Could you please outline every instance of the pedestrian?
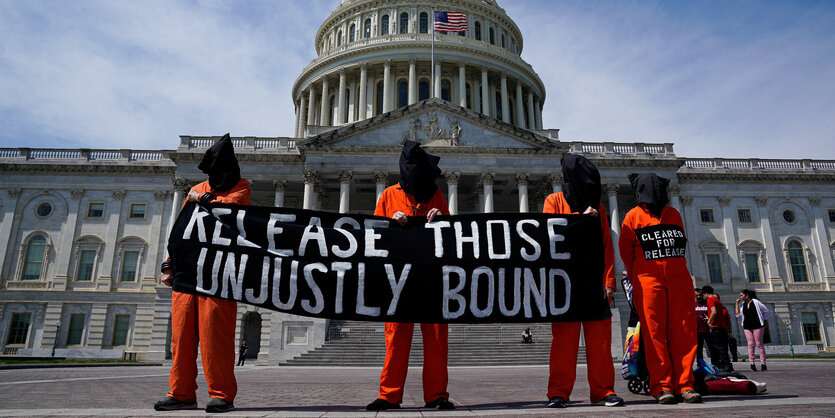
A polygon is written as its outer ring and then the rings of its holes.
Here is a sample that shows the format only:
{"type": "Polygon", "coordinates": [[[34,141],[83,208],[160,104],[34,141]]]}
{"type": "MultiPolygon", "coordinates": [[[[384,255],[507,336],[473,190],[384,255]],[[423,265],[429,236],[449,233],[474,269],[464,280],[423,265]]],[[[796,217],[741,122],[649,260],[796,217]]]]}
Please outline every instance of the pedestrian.
{"type": "Polygon", "coordinates": [[[709,342],[709,329],[706,321],[708,316],[706,302],[701,290],[701,288],[695,288],[695,320],[697,328],[697,344],[696,359],[703,359],[703,357],[705,342],[709,342]]]}
{"type": "MultiPolygon", "coordinates": [[[[406,140],[400,159],[400,182],[384,190],[379,199],[374,214],[394,219],[399,225],[406,225],[410,216],[426,217],[427,221],[432,222],[437,215],[449,215],[447,203],[441,191],[435,182],[442,172],[438,166],[439,157],[428,154],[418,143],[406,140]]],[[[414,323],[385,323],[386,355],[380,378],[380,389],[378,398],[367,406],[367,410],[374,411],[400,408],[407,373],[414,323]]],[[[424,348],[423,376],[423,393],[426,408],[453,409],[455,405],[449,401],[447,360],[448,354],[448,324],[420,324],[424,348]]]]}
{"type": "Polygon", "coordinates": [[[767,370],[766,359],[766,355],[763,342],[766,320],[769,315],[769,311],[767,307],[757,299],[756,293],[752,290],[747,289],[743,289],[735,304],[735,313],[737,318],[741,318],[744,332],[747,341],[749,362],[752,371],[757,371],[755,363],[755,347],[759,351],[761,367],[762,372],[767,370]]]}
{"type": "Polygon", "coordinates": [[[532,338],[532,334],[529,327],[522,332],[522,343],[531,343],[533,342],[532,338]]]}
{"type": "Polygon", "coordinates": [[[246,343],[246,340],[244,339],[241,344],[239,351],[238,364],[237,362],[236,366],[243,366],[245,363],[246,356],[248,347],[246,343]]]}
{"type": "MultiPolygon", "coordinates": [[[[159,411],[197,408],[196,397],[198,371],[196,361],[199,343],[204,375],[208,384],[208,392],[211,398],[205,407],[206,412],[228,412],[234,408],[233,402],[237,392],[237,385],[234,373],[235,358],[234,345],[237,309],[237,302],[205,296],[183,293],[172,290],[171,332],[171,349],[173,361],[169,378],[170,389],[165,398],[155,403],[154,409],[159,411]]],[[[230,136],[227,134],[206,151],[197,168],[208,175],[208,179],[191,188],[187,196],[188,201],[206,203],[228,203],[244,205],[250,205],[250,186],[248,181],[242,178],[230,136]]],[[[162,264],[161,282],[170,287],[173,283],[173,263],[177,260],[168,260],[162,264]]]]}
{"type": "MultiPolygon", "coordinates": [[[[611,352],[611,317],[603,320],[587,321],[555,322],[551,324],[552,336],[549,365],[548,400],[547,406],[553,408],[565,408],[574,386],[581,329],[584,337],[588,369],[588,381],[590,389],[590,400],[593,405],[624,406],[624,401],[614,392],[614,378],[615,374],[611,352]]],[[[589,215],[598,219],[602,230],[602,244],[605,266],[600,296],[610,301],[615,292],[614,253],[607,213],[600,201],[601,189],[600,175],[596,167],[584,157],[572,154],[564,154],[562,161],[563,187],[561,192],[548,195],[543,206],[543,213],[558,214],[580,214],[589,215]]]]}
{"type": "Polygon", "coordinates": [[[708,314],[708,325],[710,329],[710,340],[709,349],[711,357],[711,361],[719,370],[724,372],[733,371],[733,367],[730,362],[728,344],[728,326],[727,319],[723,311],[724,307],[719,297],[711,286],[707,285],[701,288],[707,300],[708,314]]]}
{"type": "Polygon", "coordinates": [[[692,369],[697,347],[696,324],[692,319],[695,306],[692,290],[692,279],[686,265],[685,252],[686,237],[680,214],[677,210],[667,205],[668,200],[667,189],[669,181],[652,173],[629,175],[638,205],[627,213],[622,224],[619,246],[621,256],[633,287],[633,300],[640,319],[649,373],[650,393],[659,404],[673,404],[678,394],[685,403],[702,403],[702,398],[694,389],[694,375],[692,369]]]}

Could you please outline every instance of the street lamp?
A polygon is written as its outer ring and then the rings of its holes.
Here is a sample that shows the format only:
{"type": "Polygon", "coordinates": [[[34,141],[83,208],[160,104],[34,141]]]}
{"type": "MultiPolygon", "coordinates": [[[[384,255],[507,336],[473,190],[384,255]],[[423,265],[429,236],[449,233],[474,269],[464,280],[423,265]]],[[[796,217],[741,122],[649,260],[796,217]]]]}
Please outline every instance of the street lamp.
{"type": "Polygon", "coordinates": [[[55,354],[56,346],[59,336],[59,331],[61,323],[61,321],[60,320],[56,320],[56,327],[55,336],[53,341],[53,345],[51,355],[51,357],[55,357],[55,354]]]}
{"type": "Polygon", "coordinates": [[[787,329],[788,340],[790,349],[790,356],[794,358],[794,353],[792,341],[791,337],[792,331],[792,326],[790,318],[788,319],[784,319],[787,329]]]}

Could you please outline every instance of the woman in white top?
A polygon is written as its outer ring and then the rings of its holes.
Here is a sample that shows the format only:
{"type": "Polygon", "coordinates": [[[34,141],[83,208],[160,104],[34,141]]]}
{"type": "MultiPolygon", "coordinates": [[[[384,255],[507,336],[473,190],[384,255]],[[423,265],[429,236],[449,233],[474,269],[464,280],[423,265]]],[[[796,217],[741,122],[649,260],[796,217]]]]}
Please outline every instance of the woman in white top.
{"type": "Polygon", "coordinates": [[[765,329],[765,321],[769,314],[768,308],[756,298],[756,293],[752,290],[744,289],[740,291],[740,297],[736,300],[735,307],[735,311],[736,317],[742,319],[742,324],[748,345],[748,351],[750,366],[752,371],[757,371],[754,361],[755,357],[754,347],[756,347],[760,355],[761,371],[767,371],[765,350],[763,343],[763,337],[765,329]]]}

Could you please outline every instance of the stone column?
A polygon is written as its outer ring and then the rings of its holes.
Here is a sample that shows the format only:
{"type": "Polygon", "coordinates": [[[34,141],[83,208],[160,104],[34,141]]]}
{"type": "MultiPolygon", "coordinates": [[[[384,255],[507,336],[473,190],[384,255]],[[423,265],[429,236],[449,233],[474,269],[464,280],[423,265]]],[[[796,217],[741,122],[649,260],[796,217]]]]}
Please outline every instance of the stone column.
{"type": "Polygon", "coordinates": [[[384,62],[383,90],[383,113],[393,110],[392,104],[392,100],[391,77],[391,60],[389,59],[384,62]]]}
{"type": "Polygon", "coordinates": [[[302,109],[300,104],[297,104],[294,100],[294,114],[295,112],[294,128],[293,137],[297,139],[298,135],[299,128],[301,124],[301,117],[302,109]]]}
{"type": "Polygon", "coordinates": [[[534,98],[532,92],[528,92],[527,98],[528,116],[528,120],[527,122],[530,130],[536,129],[535,115],[534,104],[534,98]]]}
{"type": "Polygon", "coordinates": [[[297,138],[302,138],[305,134],[305,130],[306,124],[305,126],[306,117],[305,113],[307,109],[307,100],[306,96],[302,94],[301,97],[301,102],[299,108],[299,114],[297,130],[296,135],[297,138]]]}
{"type": "Polygon", "coordinates": [[[284,207],[285,194],[288,184],[288,180],[273,180],[274,190],[275,195],[274,198],[274,207],[284,207]]]}
{"type": "Polygon", "coordinates": [[[668,193],[670,202],[670,206],[676,209],[682,217],[684,217],[679,196],[680,196],[681,186],[677,184],[672,184],[669,186],[668,193]]]}
{"type": "Polygon", "coordinates": [[[409,61],[408,98],[408,104],[410,105],[416,103],[418,100],[418,83],[416,73],[416,59],[412,57],[409,61]]]}
{"type": "Polygon", "coordinates": [[[337,96],[338,100],[335,121],[334,125],[336,126],[345,124],[347,122],[344,117],[345,111],[345,100],[346,80],[345,69],[341,68],[339,71],[339,90],[337,96]]]}
{"type": "Polygon", "coordinates": [[[375,206],[387,186],[388,176],[388,172],[379,171],[375,171],[374,176],[375,177],[376,191],[375,206]]]}
{"type": "Polygon", "coordinates": [[[516,116],[515,120],[518,126],[522,129],[526,129],[526,120],[525,122],[522,88],[521,82],[517,81],[516,85],[515,102],[515,108],[516,116]]]}
{"type": "Polygon", "coordinates": [[[529,212],[528,191],[528,185],[530,177],[530,173],[517,173],[515,175],[518,188],[519,198],[519,212],[524,213],[529,212]]]}
{"type": "Polygon", "coordinates": [[[60,234],[60,241],[56,252],[57,258],[57,262],[56,273],[54,282],[55,290],[64,290],[66,287],[66,281],[70,275],[69,271],[71,254],[72,254],[78,215],[80,207],[80,201],[84,194],[84,189],[70,190],[71,200],[68,205],[68,213],[65,221],[62,226],[62,230],[60,234]]]}
{"type": "Polygon", "coordinates": [[[308,100],[307,121],[307,125],[313,125],[315,122],[315,91],[312,85],[309,88],[308,100]]]}
{"type": "Polygon", "coordinates": [[[481,67],[481,107],[482,113],[486,116],[490,117],[490,102],[489,95],[488,72],[487,67],[481,67]]]}
{"type": "Polygon", "coordinates": [[[457,188],[460,180],[460,173],[456,172],[450,172],[445,175],[446,180],[448,188],[448,206],[450,214],[454,215],[458,214],[458,192],[457,188]]]}
{"type": "Polygon", "coordinates": [[[483,184],[484,196],[484,213],[493,213],[493,186],[495,177],[495,173],[481,173],[481,179],[483,184]]]}
{"type": "Polygon", "coordinates": [[[537,130],[541,130],[543,129],[542,122],[541,105],[538,98],[537,97],[534,101],[535,119],[535,125],[537,130]]]}
{"type": "Polygon", "coordinates": [[[314,195],[314,187],[319,179],[319,175],[318,171],[312,170],[308,170],[303,173],[304,186],[303,209],[314,209],[316,202],[316,198],[314,195]]]}
{"type": "Polygon", "coordinates": [[[326,196],[324,192],[324,188],[321,182],[321,178],[319,178],[314,185],[313,190],[314,190],[313,199],[313,204],[312,206],[314,210],[322,210],[322,207],[326,206],[326,196]]]}
{"type": "Polygon", "coordinates": [[[322,76],[322,90],[320,112],[320,121],[319,125],[324,126],[329,126],[330,124],[329,118],[330,114],[330,106],[328,86],[328,81],[327,76],[322,76]]]}
{"type": "Polygon", "coordinates": [[[352,179],[352,172],[344,170],[339,173],[340,185],[339,212],[343,214],[350,212],[350,186],[352,179]]]}
{"type": "Polygon", "coordinates": [[[441,67],[440,63],[436,63],[434,71],[434,90],[433,97],[437,98],[441,98],[442,94],[441,83],[441,67]]]}
{"type": "Polygon", "coordinates": [[[459,81],[458,85],[459,89],[459,105],[466,108],[467,103],[466,90],[466,70],[464,62],[459,62],[459,81]]]}
{"type": "Polygon", "coordinates": [[[831,277],[835,276],[835,268],[832,257],[826,257],[831,251],[827,237],[825,219],[828,215],[828,211],[821,208],[822,199],[812,196],[809,200],[814,218],[815,232],[817,235],[817,243],[819,247],[816,252],[821,255],[816,257],[823,265],[819,263],[820,275],[821,280],[827,282],[827,277],[831,277]]]}
{"type": "Polygon", "coordinates": [[[722,215],[723,232],[725,237],[724,242],[726,246],[729,264],[728,269],[730,276],[725,282],[731,284],[733,279],[738,278],[742,278],[743,274],[740,266],[739,253],[736,247],[738,241],[737,236],[737,231],[733,223],[734,215],[730,206],[730,198],[725,196],[719,197],[720,208],[722,215]]]}
{"type": "Polygon", "coordinates": [[[10,188],[6,190],[11,200],[1,208],[4,210],[0,213],[0,239],[3,244],[4,249],[0,251],[0,284],[11,277],[6,273],[5,261],[7,256],[11,257],[11,253],[15,246],[12,232],[13,228],[13,224],[20,221],[20,219],[15,219],[15,214],[17,205],[19,198],[22,193],[22,189],[18,188],[10,188]]]}
{"type": "MultiPolygon", "coordinates": [[[[167,228],[170,231],[183,205],[187,193],[190,188],[184,178],[177,177],[173,179],[174,194],[173,199],[172,208],[167,228]]],[[[166,254],[167,252],[167,245],[166,247],[166,254]]]]}
{"type": "Polygon", "coordinates": [[[501,94],[502,117],[502,121],[506,123],[510,123],[510,115],[512,111],[509,106],[509,101],[507,83],[507,78],[506,74],[502,73],[500,82],[501,94]]]}
{"type": "Polygon", "coordinates": [[[480,78],[474,76],[472,80],[472,90],[471,88],[472,96],[472,110],[479,112],[481,111],[481,106],[480,83],[480,78]]]}
{"type": "Polygon", "coordinates": [[[549,174],[549,178],[552,185],[552,192],[557,193],[561,192],[563,180],[562,174],[553,172],[549,174]]]}
{"type": "Polygon", "coordinates": [[[358,119],[363,120],[367,118],[367,63],[362,63],[360,67],[361,71],[360,76],[359,99],[358,119]]]}
{"type": "Polygon", "coordinates": [[[620,221],[617,196],[619,189],[619,185],[615,184],[608,184],[606,187],[610,211],[609,212],[609,220],[611,227],[611,236],[614,250],[615,262],[615,270],[616,284],[620,279],[625,268],[619,253],[618,243],[621,223],[620,221]]]}

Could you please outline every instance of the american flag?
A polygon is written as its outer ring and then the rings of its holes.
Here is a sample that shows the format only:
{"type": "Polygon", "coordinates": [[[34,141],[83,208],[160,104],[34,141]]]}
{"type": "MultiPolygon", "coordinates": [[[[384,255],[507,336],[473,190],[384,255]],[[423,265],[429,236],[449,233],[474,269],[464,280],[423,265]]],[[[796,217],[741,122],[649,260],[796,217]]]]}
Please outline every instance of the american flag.
{"type": "Polygon", "coordinates": [[[468,29],[467,21],[465,13],[459,12],[435,11],[434,14],[434,31],[458,32],[467,31],[468,29]]]}

